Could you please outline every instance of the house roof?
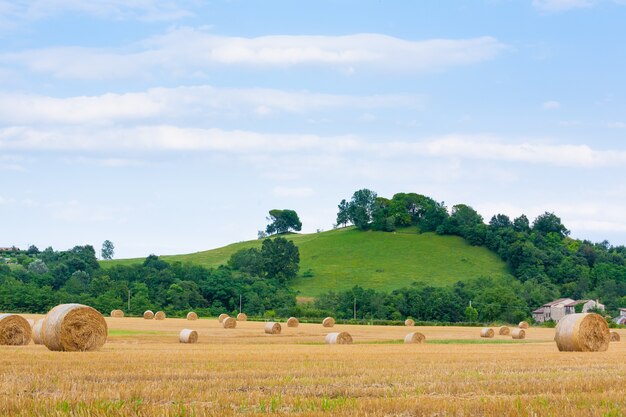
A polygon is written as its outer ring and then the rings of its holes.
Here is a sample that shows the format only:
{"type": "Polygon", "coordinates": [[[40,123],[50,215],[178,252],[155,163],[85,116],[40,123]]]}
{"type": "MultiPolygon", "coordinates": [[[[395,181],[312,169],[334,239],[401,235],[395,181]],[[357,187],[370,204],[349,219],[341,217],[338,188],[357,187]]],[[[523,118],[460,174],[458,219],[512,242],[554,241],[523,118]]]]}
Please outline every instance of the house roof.
{"type": "Polygon", "coordinates": [[[577,306],[575,305],[583,304],[589,301],[590,300],[575,300],[577,301],[573,301],[567,304],[565,304],[566,307],[577,306]]]}
{"type": "Polygon", "coordinates": [[[534,309],[533,313],[542,313],[544,312],[543,308],[539,308],[535,310],[534,309]]]}
{"type": "Polygon", "coordinates": [[[549,307],[560,304],[568,300],[572,300],[569,298],[561,298],[545,304],[542,306],[549,307]]]}

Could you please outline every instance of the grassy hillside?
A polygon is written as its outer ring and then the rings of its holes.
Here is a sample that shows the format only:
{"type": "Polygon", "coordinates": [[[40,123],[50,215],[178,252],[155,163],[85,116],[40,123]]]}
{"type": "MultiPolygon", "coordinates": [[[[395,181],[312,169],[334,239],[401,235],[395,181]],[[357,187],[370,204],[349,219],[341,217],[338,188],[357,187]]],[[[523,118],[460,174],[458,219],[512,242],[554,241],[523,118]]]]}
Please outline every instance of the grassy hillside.
{"type": "MultiPolygon", "coordinates": [[[[352,228],[348,228],[313,234],[296,234],[285,236],[299,246],[301,258],[300,274],[293,283],[293,287],[301,292],[301,296],[315,296],[329,290],[347,290],[355,285],[382,290],[392,290],[419,281],[439,286],[448,285],[458,281],[484,276],[499,278],[510,275],[505,264],[494,254],[485,248],[469,246],[462,238],[451,236],[441,236],[431,233],[418,234],[414,231],[406,230],[395,233],[375,232],[362,232],[352,228]]],[[[232,254],[241,249],[260,246],[260,240],[232,244],[218,249],[184,255],[162,256],[164,260],[198,263],[209,267],[224,264],[232,254]]],[[[141,262],[141,259],[102,261],[102,267],[141,262]]]]}

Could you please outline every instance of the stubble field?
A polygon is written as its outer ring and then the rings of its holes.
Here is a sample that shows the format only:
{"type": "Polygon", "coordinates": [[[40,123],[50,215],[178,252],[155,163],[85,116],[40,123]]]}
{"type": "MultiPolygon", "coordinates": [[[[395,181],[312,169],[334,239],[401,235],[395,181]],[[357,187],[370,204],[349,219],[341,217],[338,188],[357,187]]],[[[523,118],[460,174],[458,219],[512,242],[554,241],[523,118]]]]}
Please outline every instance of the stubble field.
{"type": "MultiPolygon", "coordinates": [[[[269,414],[307,416],[408,416],[489,415],[620,416],[626,414],[626,342],[613,342],[606,353],[559,353],[553,340],[554,329],[529,329],[525,341],[513,341],[507,336],[497,336],[486,343],[478,337],[479,328],[435,327],[336,326],[331,331],[349,331],[355,341],[354,345],[325,345],[322,340],[329,331],[318,324],[302,324],[297,328],[287,328],[283,322],[282,335],[265,335],[260,322],[239,322],[236,329],[222,329],[216,319],[192,321],[177,319],[156,321],[133,318],[107,318],[110,334],[107,344],[98,352],[76,353],[49,352],[44,346],[31,345],[24,347],[0,346],[0,416],[120,416],[125,415],[164,416],[248,416],[269,414]],[[177,335],[183,327],[198,330],[199,342],[193,345],[179,344],[177,335]],[[405,345],[399,342],[408,332],[418,330],[427,336],[427,344],[405,345]]],[[[623,341],[626,337],[626,331],[620,330],[623,341]]]]}

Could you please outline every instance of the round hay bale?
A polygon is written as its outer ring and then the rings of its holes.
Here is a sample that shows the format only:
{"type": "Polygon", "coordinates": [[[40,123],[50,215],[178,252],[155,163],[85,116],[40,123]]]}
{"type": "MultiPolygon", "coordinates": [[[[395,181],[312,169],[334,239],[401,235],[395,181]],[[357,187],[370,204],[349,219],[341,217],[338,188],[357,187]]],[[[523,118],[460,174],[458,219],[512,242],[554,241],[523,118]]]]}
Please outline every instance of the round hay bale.
{"type": "Polygon", "coordinates": [[[190,312],[186,315],[186,319],[188,320],[192,320],[193,321],[198,320],[198,315],[194,312],[190,312]]]}
{"type": "Polygon", "coordinates": [[[44,319],[40,319],[35,322],[35,324],[32,329],[32,334],[33,342],[38,345],[43,345],[42,330],[44,322],[44,319]]]}
{"type": "Polygon", "coordinates": [[[621,340],[620,334],[614,331],[611,331],[610,334],[610,341],[613,342],[617,342],[621,340]]]}
{"type": "Polygon", "coordinates": [[[0,314],[0,345],[7,345],[18,346],[30,344],[32,330],[28,321],[24,318],[15,314],[0,314]]]}
{"type": "Polygon", "coordinates": [[[149,320],[153,319],[154,317],[154,313],[150,310],[148,310],[143,313],[143,318],[149,320]]]}
{"type": "Polygon", "coordinates": [[[267,322],[264,327],[265,331],[266,334],[270,334],[272,335],[276,334],[280,334],[282,329],[280,324],[275,322],[267,322]]]}
{"type": "Polygon", "coordinates": [[[88,306],[79,304],[62,304],[55,307],[48,312],[42,330],[43,342],[47,348],[53,351],[89,351],[96,350],[103,346],[106,342],[108,334],[108,328],[103,316],[96,310],[88,306]]]}
{"type": "Polygon", "coordinates": [[[223,313],[219,315],[218,319],[219,323],[223,323],[224,319],[225,319],[230,316],[229,315],[225,313],[223,313]]]}
{"type": "Polygon", "coordinates": [[[513,329],[511,333],[511,337],[514,339],[525,339],[525,330],[523,329],[517,328],[519,329],[513,329]]]}
{"type": "Polygon", "coordinates": [[[606,320],[600,315],[593,313],[577,313],[564,316],[559,322],[556,328],[555,340],[559,351],[592,352],[607,351],[610,340],[610,332],[606,320]]]}
{"type": "Polygon", "coordinates": [[[223,320],[222,324],[224,329],[231,329],[236,328],[237,322],[235,318],[231,317],[227,317],[223,320]]]}
{"type": "Polygon", "coordinates": [[[509,327],[503,326],[499,328],[498,333],[499,335],[503,335],[506,336],[510,335],[511,331],[510,331],[509,327]]]}
{"type": "Polygon", "coordinates": [[[29,324],[31,328],[32,329],[35,323],[35,320],[33,319],[26,319],[29,324]]]}
{"type": "Polygon", "coordinates": [[[425,337],[422,333],[418,332],[413,332],[408,334],[407,334],[404,339],[404,344],[411,343],[420,343],[424,342],[425,338],[425,337]]]}
{"type": "Polygon", "coordinates": [[[525,321],[523,321],[518,324],[518,328],[523,329],[528,329],[529,327],[529,323],[525,321]]]}
{"type": "Polygon", "coordinates": [[[325,327],[329,328],[334,326],[335,324],[335,322],[334,318],[330,317],[326,317],[323,321],[322,323],[323,327],[325,327]]]}
{"type": "Polygon", "coordinates": [[[247,321],[247,315],[244,313],[239,313],[236,318],[237,321],[247,321]]]}
{"type": "Polygon", "coordinates": [[[483,338],[493,338],[495,334],[494,330],[491,328],[483,328],[481,331],[480,336],[483,338]]]}
{"type": "Polygon", "coordinates": [[[326,335],[325,339],[325,343],[330,344],[352,344],[353,340],[350,334],[346,332],[333,332],[335,333],[330,333],[326,335]]]}
{"type": "Polygon", "coordinates": [[[179,339],[180,343],[196,343],[198,338],[198,334],[197,331],[189,329],[182,329],[179,335],[179,339]]]}
{"type": "Polygon", "coordinates": [[[112,310],[110,314],[111,317],[119,318],[123,318],[124,317],[124,313],[123,311],[119,309],[114,309],[116,310],[112,310]]]}
{"type": "Polygon", "coordinates": [[[166,316],[166,314],[162,311],[157,311],[154,316],[154,319],[157,320],[165,320],[166,316]]]}
{"type": "Polygon", "coordinates": [[[290,317],[287,321],[287,327],[298,327],[299,325],[299,321],[298,319],[294,317],[290,317]]]}
{"type": "Polygon", "coordinates": [[[407,326],[414,326],[415,324],[414,320],[410,319],[406,319],[404,323],[406,327],[407,326]]]}

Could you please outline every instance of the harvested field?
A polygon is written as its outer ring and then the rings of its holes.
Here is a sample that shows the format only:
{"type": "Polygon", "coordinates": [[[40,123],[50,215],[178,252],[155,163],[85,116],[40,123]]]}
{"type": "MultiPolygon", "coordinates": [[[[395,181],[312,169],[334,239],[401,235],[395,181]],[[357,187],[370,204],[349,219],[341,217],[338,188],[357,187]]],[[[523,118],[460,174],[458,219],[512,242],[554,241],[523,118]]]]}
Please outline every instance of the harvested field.
{"type": "MultiPolygon", "coordinates": [[[[178,340],[179,332],[190,324],[186,319],[170,319],[157,323],[140,318],[106,319],[110,329],[107,343],[100,351],[82,353],[52,352],[41,346],[0,346],[0,415],[45,416],[70,415],[111,416],[134,415],[188,415],[253,416],[271,413],[296,416],[471,415],[554,415],[559,416],[620,415],[626,407],[622,384],[626,376],[626,343],[613,343],[605,353],[559,352],[554,341],[554,329],[532,328],[524,341],[507,338],[481,339],[478,328],[416,326],[415,330],[426,335],[426,341],[418,346],[402,344],[407,327],[335,325],[334,331],[348,331],[354,339],[354,345],[334,346],[323,343],[328,330],[317,324],[301,324],[296,329],[284,326],[280,335],[265,337],[263,322],[239,322],[237,328],[226,332],[217,320],[199,320],[193,324],[199,335],[198,343],[182,346],[178,340]]],[[[30,319],[43,316],[24,315],[30,319]]],[[[616,330],[624,337],[626,330],[616,330]]]]}

